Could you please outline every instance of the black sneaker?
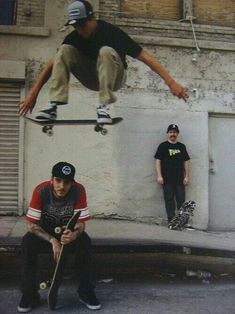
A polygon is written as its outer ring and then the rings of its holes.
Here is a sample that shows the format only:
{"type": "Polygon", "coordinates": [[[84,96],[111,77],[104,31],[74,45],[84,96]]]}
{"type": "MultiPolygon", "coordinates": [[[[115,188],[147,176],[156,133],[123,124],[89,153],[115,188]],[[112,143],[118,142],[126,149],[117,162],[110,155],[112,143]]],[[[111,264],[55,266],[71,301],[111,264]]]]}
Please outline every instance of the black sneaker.
{"type": "Polygon", "coordinates": [[[90,291],[89,293],[79,293],[79,298],[80,302],[87,306],[90,310],[97,310],[101,309],[101,305],[99,301],[97,299],[94,291],[90,291]]]}
{"type": "Polygon", "coordinates": [[[109,111],[109,107],[105,105],[101,105],[97,107],[97,123],[110,124],[112,123],[112,119],[109,114],[108,111],[109,111]]]}
{"type": "Polygon", "coordinates": [[[40,296],[37,292],[35,295],[23,294],[20,302],[17,308],[17,311],[20,313],[27,313],[31,311],[31,310],[39,305],[40,301],[40,296]]]}
{"type": "Polygon", "coordinates": [[[57,116],[57,105],[53,103],[50,104],[42,110],[38,112],[38,113],[35,117],[36,119],[41,120],[56,120],[57,116]]]}

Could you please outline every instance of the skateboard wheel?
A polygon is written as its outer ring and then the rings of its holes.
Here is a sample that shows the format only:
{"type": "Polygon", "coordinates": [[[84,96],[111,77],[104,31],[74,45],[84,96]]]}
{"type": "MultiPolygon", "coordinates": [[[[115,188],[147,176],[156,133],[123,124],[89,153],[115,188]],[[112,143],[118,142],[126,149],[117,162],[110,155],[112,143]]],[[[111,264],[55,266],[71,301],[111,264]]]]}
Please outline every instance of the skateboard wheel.
{"type": "Polygon", "coordinates": [[[62,232],[62,228],[60,227],[55,227],[54,231],[56,234],[60,234],[62,232]]]}
{"type": "Polygon", "coordinates": [[[47,126],[43,126],[42,129],[43,132],[46,133],[48,132],[48,130],[50,127],[46,125],[47,126]]]}
{"type": "Polygon", "coordinates": [[[96,125],[94,128],[95,132],[99,132],[103,129],[98,125],[96,125]]]}
{"type": "Polygon", "coordinates": [[[45,290],[48,286],[46,282],[41,282],[39,286],[41,290],[45,290]]]}
{"type": "Polygon", "coordinates": [[[42,129],[43,133],[46,133],[48,136],[52,136],[53,134],[52,126],[45,125],[45,127],[44,125],[42,129]]]}
{"type": "Polygon", "coordinates": [[[52,136],[53,134],[53,130],[51,129],[46,132],[46,133],[48,136],[52,136]]]}
{"type": "Polygon", "coordinates": [[[106,135],[108,132],[108,130],[104,128],[101,130],[101,134],[103,135],[106,135]]]}

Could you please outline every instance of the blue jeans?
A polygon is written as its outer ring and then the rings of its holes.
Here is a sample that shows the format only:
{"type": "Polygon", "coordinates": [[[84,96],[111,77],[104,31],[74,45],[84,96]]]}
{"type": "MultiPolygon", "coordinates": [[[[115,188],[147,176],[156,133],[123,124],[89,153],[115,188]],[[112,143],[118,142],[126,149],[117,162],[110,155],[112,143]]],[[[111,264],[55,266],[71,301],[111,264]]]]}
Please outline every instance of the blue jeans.
{"type": "Polygon", "coordinates": [[[175,216],[176,205],[177,203],[177,208],[178,210],[185,201],[185,186],[182,184],[181,184],[168,183],[163,185],[164,198],[166,211],[168,220],[169,223],[174,216],[175,216]]]}

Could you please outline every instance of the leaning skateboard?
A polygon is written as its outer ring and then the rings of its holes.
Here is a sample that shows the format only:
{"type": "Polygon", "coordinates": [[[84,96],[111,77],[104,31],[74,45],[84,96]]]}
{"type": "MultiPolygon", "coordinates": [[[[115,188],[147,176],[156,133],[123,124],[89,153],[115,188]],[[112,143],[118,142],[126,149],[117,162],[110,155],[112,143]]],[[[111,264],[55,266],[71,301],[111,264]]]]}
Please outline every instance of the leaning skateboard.
{"type": "Polygon", "coordinates": [[[169,223],[168,226],[169,229],[180,230],[188,223],[190,217],[193,216],[193,212],[196,206],[196,203],[193,201],[187,201],[183,203],[183,204],[176,215],[175,216],[169,223]]]}
{"type": "Polygon", "coordinates": [[[94,131],[99,132],[103,135],[106,135],[109,131],[103,126],[108,125],[113,125],[117,124],[123,120],[123,118],[121,117],[117,117],[112,119],[112,123],[106,123],[108,124],[103,123],[99,123],[98,124],[96,120],[54,120],[56,121],[50,120],[41,120],[33,119],[29,117],[25,118],[32,122],[41,126],[42,126],[42,131],[48,135],[48,136],[52,136],[53,134],[53,128],[54,126],[71,125],[94,125],[94,131]]]}
{"type": "MultiPolygon", "coordinates": [[[[58,291],[62,281],[67,257],[67,250],[66,245],[62,245],[59,257],[57,261],[52,280],[47,281],[40,284],[40,288],[43,289],[49,287],[48,296],[48,305],[51,310],[53,310],[56,308],[58,291]]],[[[63,230],[60,226],[55,228],[55,233],[61,233],[64,231],[69,230],[74,231],[74,228],[77,222],[80,215],[80,211],[70,218],[65,228],[63,230]]]]}

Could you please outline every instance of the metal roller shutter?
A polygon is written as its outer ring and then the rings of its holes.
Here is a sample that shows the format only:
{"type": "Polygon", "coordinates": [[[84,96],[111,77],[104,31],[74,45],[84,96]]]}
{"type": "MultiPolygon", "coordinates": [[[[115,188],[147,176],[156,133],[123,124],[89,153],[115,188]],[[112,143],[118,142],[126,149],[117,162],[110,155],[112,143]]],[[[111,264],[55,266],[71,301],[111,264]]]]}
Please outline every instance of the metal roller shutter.
{"type": "Polygon", "coordinates": [[[19,123],[18,106],[20,99],[20,85],[15,83],[0,83],[0,214],[18,213],[19,207],[19,197],[18,199],[19,185],[19,123]]]}

